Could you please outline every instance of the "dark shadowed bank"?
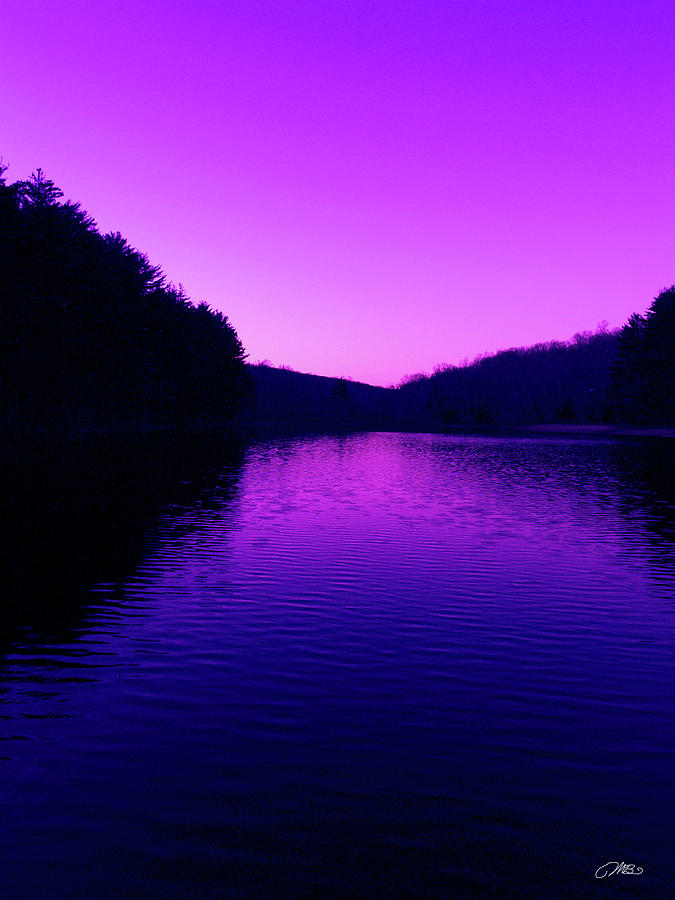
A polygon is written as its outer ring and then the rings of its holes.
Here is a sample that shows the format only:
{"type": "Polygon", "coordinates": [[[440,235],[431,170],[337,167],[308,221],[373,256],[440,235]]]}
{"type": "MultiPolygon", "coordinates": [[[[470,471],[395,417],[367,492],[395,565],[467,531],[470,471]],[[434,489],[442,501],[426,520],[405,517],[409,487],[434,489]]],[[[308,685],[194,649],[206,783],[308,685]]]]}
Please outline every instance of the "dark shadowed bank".
{"type": "Polygon", "coordinates": [[[0,562],[3,574],[3,601],[0,605],[0,640],[9,638],[18,624],[41,632],[64,633],[78,619],[88,588],[97,583],[121,584],[151,548],[152,527],[163,515],[175,516],[184,508],[194,509],[219,497],[226,505],[235,491],[245,447],[218,429],[193,432],[54,434],[43,433],[5,439],[0,450],[0,490],[2,497],[2,519],[0,523],[0,562]]]}
{"type": "Polygon", "coordinates": [[[161,271],[117,233],[102,235],[80,204],[61,201],[62,192],[39,170],[26,181],[7,183],[0,164],[0,396],[2,529],[0,557],[5,578],[0,617],[5,633],[19,622],[30,627],[65,629],[88,586],[103,578],[120,580],[143,552],[147,525],[163,511],[198,498],[201,483],[236,467],[242,451],[236,420],[252,393],[242,344],[227,318],[204,303],[193,304],[181,288],[168,284],[161,271]]]}

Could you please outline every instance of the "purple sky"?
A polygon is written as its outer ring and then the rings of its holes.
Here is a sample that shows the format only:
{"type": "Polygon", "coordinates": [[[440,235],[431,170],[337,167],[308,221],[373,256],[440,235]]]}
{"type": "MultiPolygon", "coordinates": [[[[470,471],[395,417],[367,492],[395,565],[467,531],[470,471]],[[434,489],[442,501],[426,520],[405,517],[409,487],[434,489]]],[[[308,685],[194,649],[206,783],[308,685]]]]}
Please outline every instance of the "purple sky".
{"type": "Polygon", "coordinates": [[[297,369],[387,384],[404,375],[487,351],[572,335],[605,319],[613,326],[646,307],[661,288],[675,281],[675,4],[668,2],[522,2],[361,0],[357,2],[230,2],[226,0],[4,0],[0,62],[0,151],[15,180],[41,165],[70,198],[80,200],[104,231],[119,230],[196,300],[204,299],[228,315],[253,360],[265,358],[297,369]]]}

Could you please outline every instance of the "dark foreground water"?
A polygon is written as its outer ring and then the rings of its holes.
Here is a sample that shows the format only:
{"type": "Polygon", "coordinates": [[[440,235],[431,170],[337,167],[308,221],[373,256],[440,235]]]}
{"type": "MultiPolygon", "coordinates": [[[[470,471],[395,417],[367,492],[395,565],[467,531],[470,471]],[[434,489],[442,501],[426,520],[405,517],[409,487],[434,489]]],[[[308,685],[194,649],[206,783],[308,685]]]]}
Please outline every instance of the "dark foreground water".
{"type": "MultiPolygon", "coordinates": [[[[123,576],[96,571],[100,582],[58,628],[26,613],[31,627],[12,627],[0,664],[0,894],[4,897],[138,897],[485,896],[515,897],[672,896],[675,782],[674,529],[671,444],[370,434],[263,441],[148,523],[123,576]],[[597,868],[610,861],[631,863],[645,872],[594,878],[597,868]]],[[[72,546],[67,566],[77,570],[79,546],[72,546]]],[[[41,567],[40,547],[32,549],[31,567],[41,567]]],[[[49,593],[49,572],[39,583],[49,593]]]]}

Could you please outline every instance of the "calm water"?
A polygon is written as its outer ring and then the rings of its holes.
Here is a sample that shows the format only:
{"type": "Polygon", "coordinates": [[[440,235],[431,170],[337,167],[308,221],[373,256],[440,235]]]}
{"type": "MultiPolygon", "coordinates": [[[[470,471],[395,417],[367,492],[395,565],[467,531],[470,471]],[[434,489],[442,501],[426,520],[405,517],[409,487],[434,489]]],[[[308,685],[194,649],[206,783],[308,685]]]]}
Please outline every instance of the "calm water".
{"type": "Polygon", "coordinates": [[[675,789],[674,512],[668,444],[370,434],[266,441],[254,445],[186,504],[174,504],[148,527],[142,556],[121,583],[96,585],[65,631],[55,635],[26,628],[15,632],[0,661],[1,892],[7,897],[235,896],[455,896],[563,897],[629,895],[663,897],[673,895],[672,831],[675,789]],[[594,870],[611,859],[640,865],[645,874],[596,881],[594,870]]]}

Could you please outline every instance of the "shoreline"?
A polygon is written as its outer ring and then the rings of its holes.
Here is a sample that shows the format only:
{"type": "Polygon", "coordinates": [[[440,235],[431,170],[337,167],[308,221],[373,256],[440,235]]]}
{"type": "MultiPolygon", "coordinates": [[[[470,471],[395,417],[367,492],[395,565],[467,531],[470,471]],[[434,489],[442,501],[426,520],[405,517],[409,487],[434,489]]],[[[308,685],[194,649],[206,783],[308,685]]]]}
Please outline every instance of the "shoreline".
{"type": "Polygon", "coordinates": [[[608,437],[620,436],[625,437],[660,437],[675,438],[675,427],[662,426],[650,428],[600,424],[538,424],[532,425],[513,426],[516,431],[527,433],[544,433],[566,435],[578,435],[608,437]]]}
{"type": "Polygon", "coordinates": [[[675,427],[633,427],[625,425],[545,423],[522,425],[506,425],[499,427],[466,427],[439,428],[411,427],[402,422],[388,426],[380,422],[336,422],[331,424],[317,421],[293,422],[240,420],[228,422],[202,422],[180,425],[137,423],[59,427],[42,425],[4,426],[2,430],[7,442],[42,440],[74,441],[92,439],[162,439],[213,436],[239,442],[277,434],[343,434],[353,432],[383,432],[417,434],[496,436],[529,436],[536,435],[596,437],[675,438],[675,427]]]}

